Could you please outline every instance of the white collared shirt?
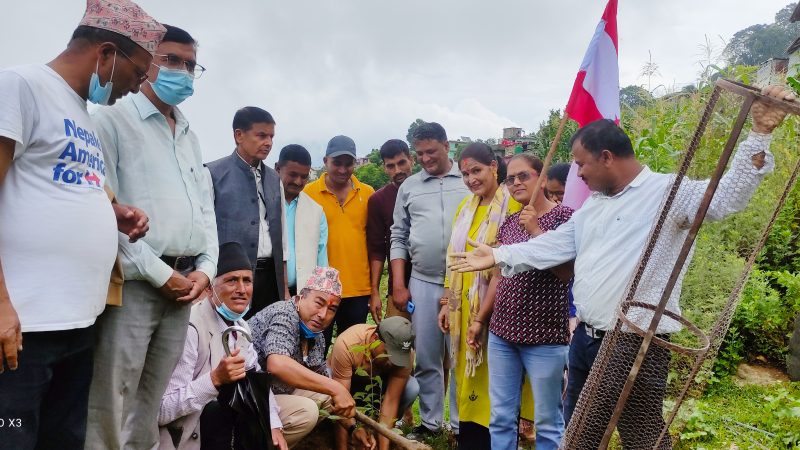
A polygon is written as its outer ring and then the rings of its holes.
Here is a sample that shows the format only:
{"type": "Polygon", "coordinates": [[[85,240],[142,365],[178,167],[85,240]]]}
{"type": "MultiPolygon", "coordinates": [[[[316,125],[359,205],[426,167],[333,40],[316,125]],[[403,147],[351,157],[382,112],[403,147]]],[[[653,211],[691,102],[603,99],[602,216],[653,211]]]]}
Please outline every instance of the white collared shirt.
{"type": "MultiPolygon", "coordinates": [[[[655,173],[645,166],[635,179],[618,194],[610,196],[595,192],[571,218],[557,229],[523,243],[494,249],[494,257],[505,277],[535,268],[542,270],[575,259],[574,302],[579,320],[601,330],[611,330],[616,322],[616,310],[623,298],[656,222],[663,202],[676,175],[655,173]]],[[[637,290],[637,300],[657,305],[706,188],[709,180],[696,181],[686,178],[682,183],[650,259],[637,290]]],[[[774,167],[774,159],[768,149],[771,136],[751,132],[747,139],[741,143],[731,163],[731,167],[721,180],[706,217],[710,220],[718,220],[745,208],[759,183],[774,167]],[[766,151],[766,163],[760,170],[753,166],[750,156],[766,151]]],[[[693,248],[668,301],[667,309],[680,314],[679,299],[683,277],[693,252],[693,248]]],[[[641,328],[647,329],[653,312],[632,307],[627,316],[641,328]]],[[[664,315],[656,332],[665,333],[678,331],[681,325],[664,315]]]]}
{"type": "Polygon", "coordinates": [[[126,235],[119,234],[120,259],[126,280],[147,280],[154,287],[161,287],[172,275],[173,269],[158,258],[163,255],[174,256],[190,256],[199,255],[195,263],[198,270],[206,274],[211,281],[215,277],[218,254],[218,243],[215,214],[198,139],[190,129],[189,123],[178,108],[174,108],[175,130],[173,134],[165,118],[143,92],[125,96],[115,106],[98,108],[92,116],[102,140],[106,164],[107,181],[121,203],[135,206],[145,211],[149,217],[150,228],[145,237],[131,244],[126,235]]]}
{"type": "MultiPolygon", "coordinates": [[[[161,401],[158,417],[158,426],[164,426],[180,418],[203,410],[206,405],[217,398],[219,392],[211,380],[211,371],[200,374],[194,378],[194,370],[197,364],[199,336],[197,330],[194,326],[188,326],[184,349],[179,361],[174,370],[161,401]]],[[[253,369],[258,367],[257,355],[252,343],[244,339],[238,339],[231,335],[228,343],[231,350],[237,347],[241,348],[240,353],[245,359],[245,370],[253,369]]],[[[271,429],[283,427],[279,414],[280,410],[271,388],[269,392],[270,418],[271,429]]],[[[229,327],[219,315],[215,313],[219,328],[222,332],[229,327]]],[[[218,362],[213,362],[212,371],[217,367],[218,362]]]]}

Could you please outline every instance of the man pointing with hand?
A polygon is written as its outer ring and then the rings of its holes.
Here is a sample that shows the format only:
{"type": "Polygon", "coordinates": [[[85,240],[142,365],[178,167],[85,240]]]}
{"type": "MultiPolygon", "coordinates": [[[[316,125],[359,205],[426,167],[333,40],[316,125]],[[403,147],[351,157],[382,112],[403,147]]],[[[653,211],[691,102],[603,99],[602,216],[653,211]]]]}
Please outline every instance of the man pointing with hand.
{"type": "MultiPolygon", "coordinates": [[[[569,422],[604,337],[616,324],[618,307],[658,217],[661,201],[673,184],[676,175],[655,173],[636,159],[629,137],[611,121],[602,119],[582,127],[571,139],[572,154],[578,167],[578,174],[594,193],[581,208],[561,227],[525,242],[495,249],[473,242],[475,251],[453,254],[452,269],[464,272],[486,269],[498,264],[505,277],[532,269],[544,270],[575,258],[573,296],[579,322],[569,346],[569,377],[564,408],[565,421],[569,422]]],[[[744,209],[761,181],[774,167],[774,157],[769,151],[772,131],[783,121],[785,111],[756,100],[752,108],[753,127],[748,136],[739,146],[719,184],[706,216],[710,220],[719,220],[744,209]]],[[[651,344],[644,359],[637,379],[617,426],[623,447],[653,448],[664,425],[662,410],[670,358],[669,350],[651,344]],[[662,425],[642,428],[641,423],[662,425]]],[[[637,291],[637,300],[656,305],[669,279],[664,265],[676,260],[709,182],[685,179],[681,184],[652,253],[662,257],[661,264],[647,264],[637,291]]],[[[643,339],[635,333],[622,332],[599,383],[609,392],[619,396],[626,378],[610,375],[614,373],[629,373],[643,339]]],[[[598,448],[606,427],[600,426],[582,431],[581,448],[598,448]]],[[[616,401],[586,412],[597,423],[609,423],[616,401]]],[[[673,319],[663,318],[655,333],[664,341],[681,328],[673,319]]],[[[627,317],[643,330],[648,328],[653,313],[641,314],[641,308],[630,308],[627,317]]],[[[669,311],[680,315],[679,298],[685,267],[666,305],[669,311]]],[[[795,95],[777,86],[768,86],[762,93],[777,99],[794,101],[795,95]]],[[[672,448],[666,437],[657,448],[672,448]]]]}

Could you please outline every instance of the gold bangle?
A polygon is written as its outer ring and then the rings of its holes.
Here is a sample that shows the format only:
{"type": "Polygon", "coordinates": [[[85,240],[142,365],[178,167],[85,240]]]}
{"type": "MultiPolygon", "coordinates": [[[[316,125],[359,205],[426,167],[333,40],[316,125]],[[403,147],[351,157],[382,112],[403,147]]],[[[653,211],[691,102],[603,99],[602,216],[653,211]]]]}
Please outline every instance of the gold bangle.
{"type": "Polygon", "coordinates": [[[439,304],[442,306],[447,305],[449,305],[449,298],[447,297],[441,297],[439,300],[439,304]]]}

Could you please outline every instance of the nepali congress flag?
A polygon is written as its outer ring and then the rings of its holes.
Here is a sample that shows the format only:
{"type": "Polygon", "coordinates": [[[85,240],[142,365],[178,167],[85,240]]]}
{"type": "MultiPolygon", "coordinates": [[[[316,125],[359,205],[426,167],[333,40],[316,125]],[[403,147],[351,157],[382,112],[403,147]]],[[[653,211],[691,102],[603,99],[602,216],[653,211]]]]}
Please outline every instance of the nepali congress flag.
{"type": "MultiPolygon", "coordinates": [[[[617,0],[609,0],[583,59],[566,108],[566,113],[582,127],[593,121],[604,118],[612,119],[618,124],[620,119],[618,50],[617,16],[617,0]]],[[[573,162],[568,176],[563,203],[574,209],[579,209],[590,194],[588,187],[577,175],[577,165],[573,162]]]]}

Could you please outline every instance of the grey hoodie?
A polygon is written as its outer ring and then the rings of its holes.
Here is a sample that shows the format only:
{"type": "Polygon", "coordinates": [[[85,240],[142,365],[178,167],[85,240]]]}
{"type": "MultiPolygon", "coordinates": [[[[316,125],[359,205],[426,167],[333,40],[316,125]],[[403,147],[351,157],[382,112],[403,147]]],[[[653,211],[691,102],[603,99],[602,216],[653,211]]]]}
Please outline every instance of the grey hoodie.
{"type": "Polygon", "coordinates": [[[399,188],[393,214],[394,223],[391,228],[391,240],[390,259],[400,259],[411,260],[412,266],[411,276],[424,281],[443,285],[445,273],[445,258],[451,232],[452,222],[458,205],[469,192],[463,182],[457,164],[451,160],[452,166],[450,171],[441,178],[428,174],[424,169],[405,180],[399,188]]]}

